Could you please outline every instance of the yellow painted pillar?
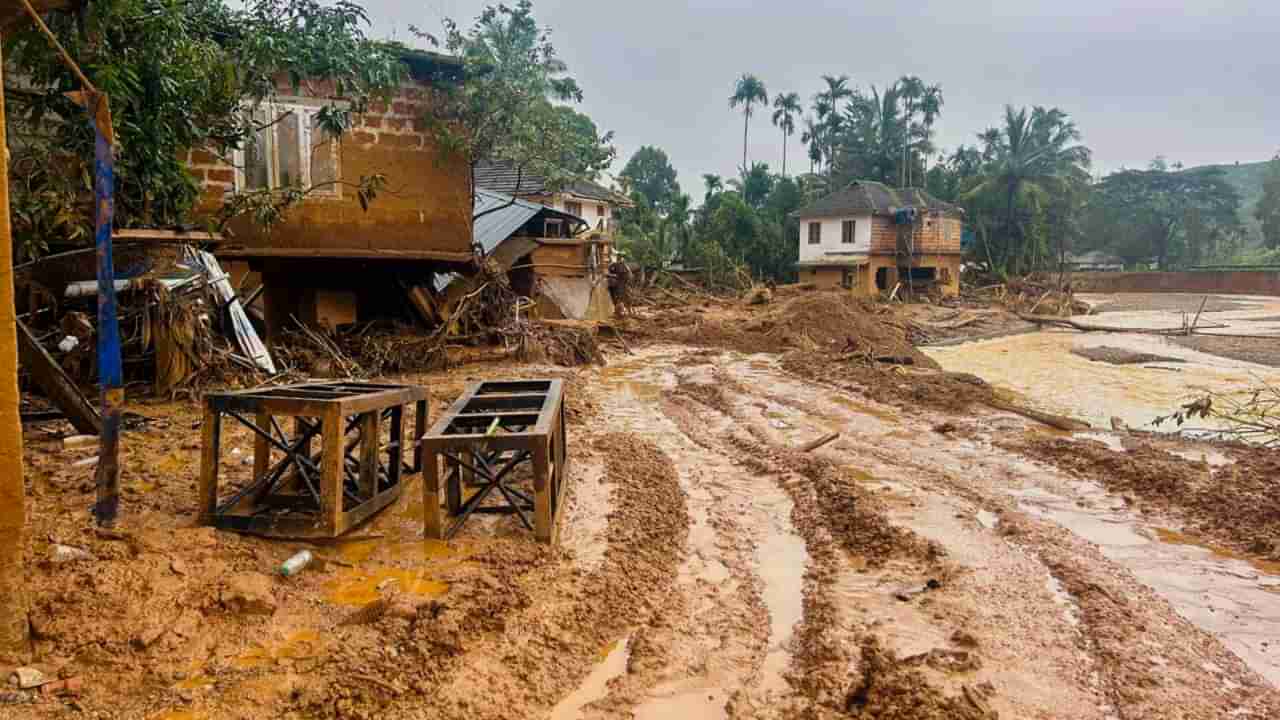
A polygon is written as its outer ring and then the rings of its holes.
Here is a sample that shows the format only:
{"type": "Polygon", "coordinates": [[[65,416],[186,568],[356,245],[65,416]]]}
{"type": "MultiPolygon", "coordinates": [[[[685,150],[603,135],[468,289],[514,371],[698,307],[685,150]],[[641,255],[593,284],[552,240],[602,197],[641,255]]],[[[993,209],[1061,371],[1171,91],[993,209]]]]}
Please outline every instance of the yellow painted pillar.
{"type": "Polygon", "coordinates": [[[0,656],[23,651],[26,647],[28,630],[27,597],[23,567],[25,512],[25,494],[22,458],[22,431],[19,406],[15,298],[10,218],[7,140],[5,134],[5,112],[3,96],[0,92],[0,170],[0,656]]]}

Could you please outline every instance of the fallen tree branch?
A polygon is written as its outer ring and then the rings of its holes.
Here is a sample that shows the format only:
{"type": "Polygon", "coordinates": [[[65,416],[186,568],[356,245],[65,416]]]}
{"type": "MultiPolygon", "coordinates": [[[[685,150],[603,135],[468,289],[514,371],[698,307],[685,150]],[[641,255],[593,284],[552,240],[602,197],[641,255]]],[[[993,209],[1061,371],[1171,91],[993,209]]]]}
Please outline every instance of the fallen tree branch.
{"type": "Polygon", "coordinates": [[[798,452],[810,452],[830,443],[840,437],[840,433],[834,432],[823,436],[815,440],[809,442],[796,448],[798,452]]]}

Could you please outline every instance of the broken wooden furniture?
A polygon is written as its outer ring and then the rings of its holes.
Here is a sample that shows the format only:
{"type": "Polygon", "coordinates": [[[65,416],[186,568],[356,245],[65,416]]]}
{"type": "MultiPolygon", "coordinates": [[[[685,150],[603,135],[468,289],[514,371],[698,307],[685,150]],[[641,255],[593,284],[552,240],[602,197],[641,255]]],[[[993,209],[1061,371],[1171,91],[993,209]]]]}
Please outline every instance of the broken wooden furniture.
{"type": "Polygon", "coordinates": [[[404,427],[407,410],[416,410],[414,437],[421,437],[427,424],[427,389],[417,386],[331,381],[206,395],[203,426],[203,449],[199,489],[200,523],[223,529],[277,537],[302,538],[333,538],[351,529],[400,497],[402,477],[421,470],[421,453],[415,450],[411,464],[405,463],[404,427]],[[232,418],[251,430],[255,442],[251,480],[224,494],[219,485],[224,416],[232,418]],[[291,418],[292,435],[287,431],[278,418],[291,418]],[[313,441],[318,439],[319,449],[313,453],[313,441]],[[390,432],[381,432],[385,421],[390,432]]]}
{"type": "Polygon", "coordinates": [[[522,380],[518,381],[486,381],[469,384],[462,395],[432,427],[419,446],[423,456],[424,500],[426,537],[438,539],[452,538],[472,514],[513,514],[540,542],[554,543],[566,484],[567,454],[562,380],[522,380]],[[511,483],[513,470],[526,463],[531,467],[533,496],[511,483]],[[441,509],[442,478],[447,518],[441,509]],[[488,498],[494,498],[499,503],[486,505],[488,498]]]}

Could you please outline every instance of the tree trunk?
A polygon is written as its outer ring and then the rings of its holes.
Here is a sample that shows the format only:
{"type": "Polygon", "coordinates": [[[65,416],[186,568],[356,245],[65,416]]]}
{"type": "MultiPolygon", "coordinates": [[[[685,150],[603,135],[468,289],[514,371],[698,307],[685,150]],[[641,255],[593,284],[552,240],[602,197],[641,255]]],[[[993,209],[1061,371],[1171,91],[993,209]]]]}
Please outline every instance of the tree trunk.
{"type": "Polygon", "coordinates": [[[1017,184],[1016,180],[1011,180],[1008,185],[1007,192],[1007,204],[1005,229],[1007,254],[1006,257],[1018,257],[1016,254],[1012,254],[1014,241],[1013,223],[1014,207],[1014,199],[1016,194],[1017,184]]]}
{"type": "Polygon", "coordinates": [[[786,175],[787,155],[787,134],[785,128],[783,130],[783,153],[782,174],[785,178],[786,175]]]}
{"type": "MultiPolygon", "coordinates": [[[[23,567],[23,536],[25,525],[25,498],[18,382],[16,317],[13,274],[7,163],[0,163],[0,462],[6,469],[0,473],[0,657],[23,650],[28,642],[27,597],[23,567]]],[[[0,148],[6,147],[3,97],[0,93],[0,148]]]]}
{"type": "Polygon", "coordinates": [[[744,112],[744,139],[743,158],[742,169],[743,173],[747,173],[747,150],[748,130],[750,113],[749,112],[750,105],[749,104],[745,107],[748,109],[744,112]]]}

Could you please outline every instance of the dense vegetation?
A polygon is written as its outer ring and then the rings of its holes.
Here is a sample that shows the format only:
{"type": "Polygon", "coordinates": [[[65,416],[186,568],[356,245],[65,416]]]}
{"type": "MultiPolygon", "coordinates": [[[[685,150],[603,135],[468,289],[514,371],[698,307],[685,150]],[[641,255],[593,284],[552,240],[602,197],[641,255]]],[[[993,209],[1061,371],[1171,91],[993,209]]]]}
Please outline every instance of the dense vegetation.
{"type": "Polygon", "coordinates": [[[1100,178],[1092,175],[1092,155],[1072,117],[1056,107],[1005,108],[997,124],[977,134],[975,143],[942,153],[933,142],[945,101],[941,87],[909,75],[885,86],[858,88],[847,75],[824,75],[806,113],[796,92],[774,93],[772,123],[782,133],[783,173],[773,174],[765,163],[747,163],[746,139],[754,108],[767,106],[770,92],[757,76],[745,73],[736,81],[728,105],[743,112],[743,165],[731,181],[705,174],[706,191],[696,211],[690,196],[681,192],[666,155],[659,149],[645,146],[622,171],[623,183],[636,199],[638,208],[623,217],[624,238],[638,260],[659,267],[678,262],[716,274],[740,262],[756,277],[784,282],[794,277],[799,228],[790,214],[811,200],[863,178],[897,186],[924,187],[937,198],[963,206],[973,242],[966,247],[970,262],[1000,276],[1061,268],[1070,255],[1098,250],[1131,266],[1170,268],[1207,264],[1280,261],[1280,158],[1267,165],[1221,166],[1187,169],[1158,157],[1144,170],[1123,169],[1100,178]],[[786,172],[787,141],[798,130],[806,151],[809,172],[792,177],[786,172]]]}

